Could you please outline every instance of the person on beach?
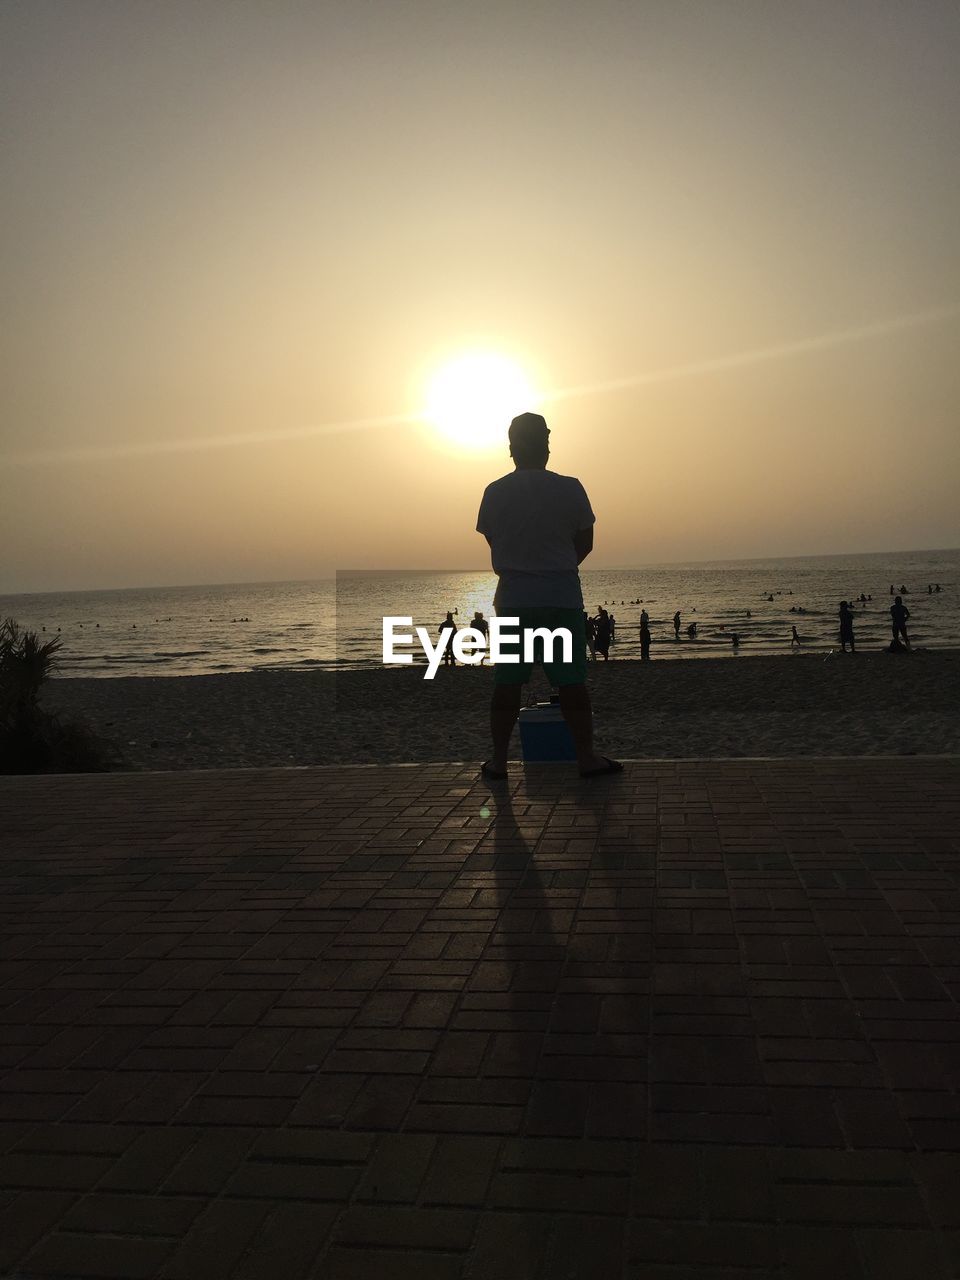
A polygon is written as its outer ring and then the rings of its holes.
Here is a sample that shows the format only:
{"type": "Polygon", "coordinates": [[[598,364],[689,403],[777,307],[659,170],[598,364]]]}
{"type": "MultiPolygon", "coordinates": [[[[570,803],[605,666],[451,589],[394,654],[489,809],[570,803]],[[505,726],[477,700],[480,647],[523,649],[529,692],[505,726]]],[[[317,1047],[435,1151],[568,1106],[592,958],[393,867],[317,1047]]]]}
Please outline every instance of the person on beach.
{"type": "Polygon", "coordinates": [[[893,606],[890,607],[893,640],[894,644],[899,644],[901,636],[905,646],[909,649],[910,643],[906,629],[906,623],[911,616],[909,611],[902,601],[902,597],[897,595],[893,606]]]}
{"type": "Polygon", "coordinates": [[[792,627],[791,648],[796,644],[799,648],[801,645],[801,639],[794,624],[792,627]]]}
{"type": "Polygon", "coordinates": [[[445,619],[438,628],[438,633],[442,640],[446,639],[446,646],[443,652],[442,661],[444,665],[457,665],[453,651],[453,641],[458,629],[452,613],[448,611],[445,619]],[[447,637],[447,632],[453,632],[447,637]]]}
{"type": "Polygon", "coordinates": [[[584,611],[584,619],[586,642],[588,647],[591,661],[596,661],[596,647],[595,642],[596,626],[593,618],[584,611]]]}
{"type": "MultiPolygon", "coordinates": [[[[470,625],[474,629],[479,632],[487,642],[489,638],[489,626],[482,612],[478,610],[475,613],[470,625]]],[[[481,656],[480,666],[486,661],[487,654],[485,653],[481,656]]]]}
{"type": "Polygon", "coordinates": [[[845,600],[840,602],[839,611],[839,635],[842,651],[846,653],[846,647],[849,642],[851,652],[855,654],[855,645],[853,625],[853,616],[850,610],[848,602],[845,600]]]}
{"type": "Polygon", "coordinates": [[[690,623],[686,630],[689,639],[694,641],[697,637],[697,624],[695,621],[690,623]]]}
{"type": "Polygon", "coordinates": [[[647,611],[645,609],[641,611],[640,624],[640,633],[641,661],[649,661],[650,657],[650,652],[651,636],[647,611]]]}
{"type": "MultiPolygon", "coordinates": [[[[580,480],[548,470],[550,432],[542,415],[525,412],[512,420],[507,437],[515,470],[485,487],[476,526],[490,546],[492,566],[499,579],[494,602],[497,614],[518,618],[521,632],[528,628],[569,629],[573,639],[572,661],[544,663],[545,676],[559,689],[560,709],[572,733],[581,778],[622,772],[622,764],[594,751],[592,707],[586,685],[587,661],[582,591],[577,567],[593,550],[595,516],[580,480]]],[[[506,780],[510,739],[520,711],[523,685],[532,675],[532,663],[495,664],[490,719],[493,754],[482,766],[483,775],[489,780],[506,780]]]]}
{"type": "Polygon", "coordinates": [[[601,608],[597,617],[594,621],[595,625],[594,640],[595,650],[600,653],[605,661],[609,661],[609,650],[612,638],[610,622],[610,616],[605,609],[601,608]]]}
{"type": "Polygon", "coordinates": [[[680,637],[681,619],[680,611],[678,610],[674,615],[673,620],[673,624],[675,635],[675,639],[679,641],[680,637]]]}

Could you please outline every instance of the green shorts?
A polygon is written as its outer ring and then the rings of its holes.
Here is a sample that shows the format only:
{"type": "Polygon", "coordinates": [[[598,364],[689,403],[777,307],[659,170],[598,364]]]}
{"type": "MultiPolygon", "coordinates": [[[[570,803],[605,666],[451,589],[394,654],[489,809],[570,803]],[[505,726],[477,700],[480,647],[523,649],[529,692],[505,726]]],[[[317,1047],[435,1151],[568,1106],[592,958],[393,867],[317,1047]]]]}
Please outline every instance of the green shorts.
{"type": "MultiPolygon", "coordinates": [[[[543,637],[535,638],[534,661],[542,663],[545,675],[553,687],[560,687],[585,683],[587,674],[586,633],[584,613],[579,609],[542,606],[531,608],[505,611],[504,616],[519,618],[520,637],[518,643],[511,645],[501,641],[501,653],[523,653],[522,636],[525,628],[569,629],[572,636],[572,662],[566,663],[561,661],[543,662],[543,637]]],[[[505,663],[501,661],[494,667],[494,680],[496,685],[520,685],[529,681],[534,663],[505,663]]],[[[553,646],[553,652],[560,653],[559,639],[553,646]]]]}

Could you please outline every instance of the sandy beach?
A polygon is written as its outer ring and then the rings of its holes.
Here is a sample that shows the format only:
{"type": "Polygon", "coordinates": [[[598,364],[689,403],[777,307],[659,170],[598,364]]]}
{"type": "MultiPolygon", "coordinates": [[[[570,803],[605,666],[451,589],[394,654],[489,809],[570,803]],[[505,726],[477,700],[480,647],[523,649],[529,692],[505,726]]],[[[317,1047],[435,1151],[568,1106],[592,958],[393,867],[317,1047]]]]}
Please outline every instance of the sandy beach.
{"type": "MultiPolygon", "coordinates": [[[[83,720],[115,745],[125,768],[169,770],[230,767],[479,760],[488,754],[487,718],[492,672],[489,668],[441,669],[433,682],[423,680],[421,668],[347,672],[251,672],[211,676],[51,680],[44,695],[44,706],[83,720]]],[[[662,662],[615,661],[590,667],[590,680],[600,748],[623,758],[935,754],[960,752],[960,650],[893,655],[874,653],[662,662]]],[[[531,701],[550,692],[539,673],[528,689],[531,701]]]]}

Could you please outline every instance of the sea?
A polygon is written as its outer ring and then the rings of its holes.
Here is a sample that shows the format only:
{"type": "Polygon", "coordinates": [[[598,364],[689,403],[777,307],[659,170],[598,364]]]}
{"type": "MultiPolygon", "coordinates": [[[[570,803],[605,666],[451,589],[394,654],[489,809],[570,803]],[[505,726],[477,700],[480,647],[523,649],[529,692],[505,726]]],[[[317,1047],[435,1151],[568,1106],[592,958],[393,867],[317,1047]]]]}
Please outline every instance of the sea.
{"type": "MultiPolygon", "coordinates": [[[[60,642],[57,677],[176,676],[261,670],[347,670],[382,666],[383,616],[409,617],[435,634],[448,609],[460,625],[468,625],[476,609],[490,617],[496,580],[490,571],[363,571],[339,572],[334,579],[44,593],[0,596],[0,616],[60,642]]],[[[650,617],[652,660],[827,653],[838,646],[838,605],[842,598],[853,602],[857,648],[874,651],[889,643],[891,591],[902,594],[911,615],[907,629],[915,648],[960,648],[960,549],[658,565],[627,569],[586,569],[581,572],[585,605],[592,614],[602,605],[616,618],[611,660],[639,657],[639,613],[645,607],[650,617]],[[681,612],[680,640],[675,639],[672,618],[681,612]],[[696,622],[696,638],[688,638],[687,627],[696,622]],[[794,625],[801,644],[790,644],[794,625]]],[[[419,646],[411,650],[417,662],[425,661],[419,646]]]]}

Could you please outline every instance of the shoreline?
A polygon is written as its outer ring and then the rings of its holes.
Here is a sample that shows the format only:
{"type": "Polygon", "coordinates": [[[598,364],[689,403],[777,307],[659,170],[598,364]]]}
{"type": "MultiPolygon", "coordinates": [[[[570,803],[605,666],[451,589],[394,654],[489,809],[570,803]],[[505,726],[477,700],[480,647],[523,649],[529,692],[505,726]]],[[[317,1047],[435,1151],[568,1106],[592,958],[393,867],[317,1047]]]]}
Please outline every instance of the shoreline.
{"type": "MultiPolygon", "coordinates": [[[[441,668],[433,682],[422,679],[424,666],[345,671],[256,671],[187,676],[58,677],[47,682],[41,699],[43,708],[86,721],[97,734],[115,743],[128,769],[168,770],[340,764],[418,763],[484,759],[489,754],[488,709],[493,680],[491,667],[441,668]]],[[[618,660],[590,665],[588,682],[594,706],[598,750],[630,759],[957,754],[960,744],[960,649],[900,653],[872,652],[702,658],[695,662],[618,660]]],[[[549,688],[538,669],[526,690],[528,702],[548,698],[549,688]]],[[[512,758],[520,759],[519,738],[514,735],[512,758]]]]}

